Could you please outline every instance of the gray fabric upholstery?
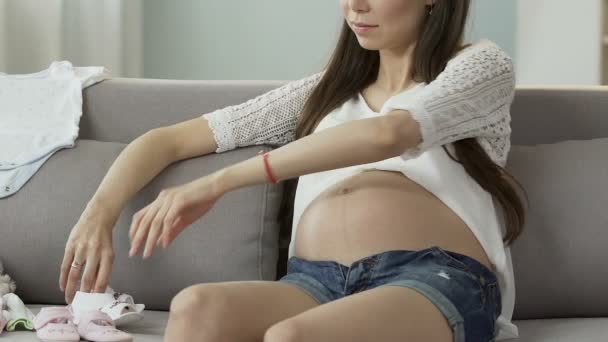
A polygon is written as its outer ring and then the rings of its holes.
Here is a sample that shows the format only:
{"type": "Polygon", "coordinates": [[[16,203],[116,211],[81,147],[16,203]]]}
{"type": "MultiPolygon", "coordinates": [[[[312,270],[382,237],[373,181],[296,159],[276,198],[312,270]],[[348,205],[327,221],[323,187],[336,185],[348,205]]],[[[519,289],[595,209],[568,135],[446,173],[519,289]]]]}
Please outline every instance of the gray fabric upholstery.
{"type": "MultiPolygon", "coordinates": [[[[133,214],[154,200],[162,189],[185,183],[214,171],[220,167],[233,164],[255,155],[258,148],[244,148],[235,153],[213,154],[203,158],[195,158],[171,165],[136,195],[123,211],[114,228],[114,249],[116,253],[111,285],[117,291],[129,293],[153,310],[168,310],[171,298],[181,289],[196,283],[232,280],[259,279],[271,280],[275,278],[278,250],[278,225],[270,219],[276,215],[279,196],[274,187],[263,185],[239,189],[222,197],[210,211],[181,234],[167,250],[157,249],[150,260],[142,260],[141,256],[128,259],[129,242],[128,232],[133,214]]],[[[63,293],[59,291],[58,277],[65,244],[71,230],[113,161],[124,148],[125,144],[90,140],[78,140],[76,148],[59,150],[21,190],[1,203],[0,214],[4,221],[2,235],[10,238],[0,240],[0,251],[6,270],[18,283],[19,296],[27,303],[57,304],[63,303],[63,293]],[[43,286],[32,286],[27,284],[40,284],[43,286]]]]}
{"type": "Polygon", "coordinates": [[[516,322],[519,328],[519,338],[515,339],[509,339],[503,341],[517,342],[598,342],[607,340],[608,332],[608,318],[576,318],[525,320],[516,322]]]}
{"type": "MultiPolygon", "coordinates": [[[[564,149],[571,163],[557,157],[559,147],[526,147],[518,146],[608,136],[608,88],[600,90],[518,89],[512,113],[513,149],[507,166],[527,188],[533,205],[524,236],[513,245],[517,292],[515,319],[521,330],[521,341],[597,341],[607,334],[605,317],[608,310],[607,296],[600,291],[608,282],[601,261],[608,232],[593,226],[593,222],[606,223],[605,217],[584,218],[586,214],[602,214],[599,202],[584,206],[586,200],[606,201],[606,170],[600,160],[587,165],[596,165],[597,171],[581,167],[583,158],[595,158],[590,151],[577,155],[572,147],[564,149]],[[581,173],[591,179],[583,183],[576,173],[581,173]],[[546,176],[538,182],[539,170],[546,176]],[[553,317],[572,318],[563,320],[547,319],[553,317]],[[561,203],[559,196],[571,196],[561,203]],[[548,179],[560,180],[557,185],[548,179]]],[[[284,81],[187,81],[114,78],[84,89],[84,112],[76,148],[58,151],[18,193],[0,201],[0,257],[5,263],[6,271],[17,280],[18,293],[29,305],[64,305],[62,294],[58,288],[59,268],[67,236],[110,165],[126,144],[150,129],[186,120],[227,105],[239,103],[280,85],[284,81]]],[[[184,183],[255,155],[262,147],[252,146],[220,154],[214,154],[173,164],[137,194],[122,213],[114,229],[115,261],[111,285],[118,290],[132,294],[136,300],[147,305],[145,320],[123,330],[136,333],[136,341],[161,341],[171,298],[181,289],[195,283],[245,279],[276,279],[277,252],[278,225],[276,219],[282,186],[262,185],[237,190],[224,196],[210,212],[194,224],[166,251],[159,251],[149,260],[127,258],[127,232],[132,214],[156,198],[159,191],[166,187],[184,183]]],[[[0,338],[12,341],[38,341],[32,332],[5,333],[0,338]]],[[[601,153],[599,144],[594,151],[601,153]]]]}
{"type": "Polygon", "coordinates": [[[568,140],[581,140],[608,137],[608,87],[554,87],[550,88],[524,87],[518,89],[512,107],[512,135],[511,140],[513,145],[524,145],[545,144],[568,140]]]}
{"type": "MultiPolygon", "coordinates": [[[[580,342],[596,342],[605,341],[608,334],[608,318],[570,318],[566,319],[543,319],[516,321],[519,328],[520,336],[518,339],[513,339],[503,340],[506,342],[580,342]]],[[[144,319],[131,325],[119,328],[134,335],[134,341],[139,342],[163,342],[162,335],[168,320],[168,312],[160,311],[147,311],[144,319]]],[[[0,336],[0,341],[21,342],[31,342],[38,341],[32,332],[12,332],[5,335],[0,336]],[[10,336],[10,340],[6,338],[10,336]]],[[[33,313],[37,313],[43,305],[28,305],[33,313]]]]}
{"type": "Polygon", "coordinates": [[[241,103],[283,84],[283,81],[198,81],[116,78],[95,85],[84,90],[83,107],[84,114],[81,120],[79,138],[127,143],[150,129],[187,120],[229,105],[241,103]]]}
{"type": "Polygon", "coordinates": [[[521,238],[515,242],[512,249],[516,286],[517,305],[515,315],[520,319],[556,317],[608,316],[608,274],[605,263],[608,240],[608,214],[606,210],[608,202],[608,138],[577,141],[573,140],[534,146],[512,146],[507,168],[522,184],[529,196],[530,208],[526,226],[521,238]]]}

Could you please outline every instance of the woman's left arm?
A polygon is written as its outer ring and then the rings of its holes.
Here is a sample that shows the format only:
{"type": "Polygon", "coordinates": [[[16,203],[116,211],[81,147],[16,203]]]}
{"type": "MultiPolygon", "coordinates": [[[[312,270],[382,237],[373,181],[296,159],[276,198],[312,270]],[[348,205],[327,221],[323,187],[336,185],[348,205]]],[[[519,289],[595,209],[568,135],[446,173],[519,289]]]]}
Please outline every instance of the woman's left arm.
{"type": "Polygon", "coordinates": [[[508,54],[492,41],[484,40],[479,43],[466,49],[450,61],[440,75],[412,99],[400,102],[398,97],[383,109],[383,114],[394,119],[391,126],[397,130],[395,144],[401,144],[401,157],[405,159],[416,158],[431,147],[443,145],[467,138],[475,138],[493,161],[504,167],[510,147],[510,108],[515,92],[515,76],[512,60],[508,54]],[[409,137],[412,118],[418,125],[422,140],[420,144],[413,147],[408,144],[407,137],[409,137]]]}
{"type": "MultiPolygon", "coordinates": [[[[389,122],[386,117],[375,117],[351,121],[332,127],[324,129],[268,152],[268,159],[273,175],[277,181],[293,178],[308,174],[380,161],[395,156],[395,138],[390,136],[395,130],[386,126],[389,122]]],[[[216,178],[219,188],[225,193],[239,188],[268,182],[263,157],[260,155],[216,171],[216,178]]],[[[414,133],[407,137],[414,146],[416,137],[414,133]]]]}
{"type": "MultiPolygon", "coordinates": [[[[383,108],[382,116],[353,121],[317,132],[269,152],[269,162],[276,179],[282,180],[322,171],[375,162],[394,157],[415,158],[432,147],[471,137],[478,137],[482,146],[497,163],[504,166],[510,143],[510,106],[514,97],[515,78],[512,60],[502,49],[492,42],[486,40],[465,50],[450,61],[442,73],[411,100],[400,102],[398,97],[383,108]]],[[[266,182],[267,178],[262,157],[255,157],[218,171],[219,188],[229,191],[242,187],[266,182]]]]}

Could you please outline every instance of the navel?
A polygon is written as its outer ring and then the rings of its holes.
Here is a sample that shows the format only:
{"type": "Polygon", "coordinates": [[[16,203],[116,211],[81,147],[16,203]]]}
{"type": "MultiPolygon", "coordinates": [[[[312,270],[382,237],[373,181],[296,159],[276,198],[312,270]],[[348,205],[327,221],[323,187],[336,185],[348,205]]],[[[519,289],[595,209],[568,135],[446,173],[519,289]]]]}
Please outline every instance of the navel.
{"type": "Polygon", "coordinates": [[[339,194],[346,194],[350,193],[352,189],[348,187],[343,187],[339,190],[339,194]]]}

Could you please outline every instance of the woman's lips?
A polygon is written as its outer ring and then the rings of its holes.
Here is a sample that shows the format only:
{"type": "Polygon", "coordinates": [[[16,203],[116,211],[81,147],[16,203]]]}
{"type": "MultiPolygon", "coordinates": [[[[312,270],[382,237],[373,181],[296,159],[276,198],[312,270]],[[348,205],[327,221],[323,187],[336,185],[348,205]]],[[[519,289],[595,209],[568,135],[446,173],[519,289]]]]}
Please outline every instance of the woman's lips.
{"type": "Polygon", "coordinates": [[[358,23],[353,23],[352,27],[355,32],[355,33],[360,34],[368,33],[369,32],[375,28],[379,26],[375,25],[370,25],[358,23]]]}

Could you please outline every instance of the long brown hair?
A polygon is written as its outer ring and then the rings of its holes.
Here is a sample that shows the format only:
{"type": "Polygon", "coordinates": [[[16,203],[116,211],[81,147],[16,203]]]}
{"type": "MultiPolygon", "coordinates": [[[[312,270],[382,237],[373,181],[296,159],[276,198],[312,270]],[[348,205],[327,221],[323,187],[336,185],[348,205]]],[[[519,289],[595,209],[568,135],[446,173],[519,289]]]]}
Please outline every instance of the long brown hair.
{"type": "MultiPolygon", "coordinates": [[[[366,50],[360,46],[356,37],[345,21],[335,50],[320,81],[305,104],[296,129],[296,139],[309,135],[325,116],[374,82],[377,78],[380,64],[379,52],[375,50],[366,50]]],[[[424,22],[414,53],[414,64],[412,70],[412,79],[421,82],[430,83],[444,70],[449,60],[460,50],[471,0],[447,0],[437,1],[424,22]]],[[[509,246],[522,232],[525,220],[525,211],[524,206],[513,184],[517,183],[525,194],[525,190],[519,182],[502,167],[493,162],[474,137],[453,142],[457,159],[452,156],[444,145],[444,149],[452,159],[462,164],[469,175],[474,179],[502,205],[506,232],[503,241],[509,246]]],[[[293,202],[298,179],[285,180],[283,200],[279,214],[282,227],[282,235],[289,236],[293,218],[293,202]]]]}

